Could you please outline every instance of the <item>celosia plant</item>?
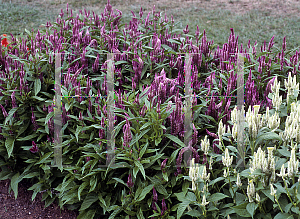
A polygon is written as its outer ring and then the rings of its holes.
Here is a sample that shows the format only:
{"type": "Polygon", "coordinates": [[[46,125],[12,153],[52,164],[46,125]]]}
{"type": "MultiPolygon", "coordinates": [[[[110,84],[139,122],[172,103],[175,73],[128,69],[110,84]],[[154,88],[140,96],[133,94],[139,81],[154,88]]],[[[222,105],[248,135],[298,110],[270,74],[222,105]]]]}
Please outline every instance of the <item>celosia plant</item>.
{"type": "MultiPolygon", "coordinates": [[[[223,169],[216,168],[220,164],[214,163],[215,168],[211,168],[208,177],[202,177],[207,175],[205,165],[199,166],[193,158],[189,171],[189,176],[184,176],[184,178],[192,182],[191,192],[183,193],[176,193],[178,200],[182,202],[178,205],[177,218],[181,217],[184,213],[199,218],[246,218],[250,217],[255,218],[278,218],[289,217],[293,218],[299,216],[299,184],[300,180],[299,167],[299,157],[296,151],[300,149],[299,126],[299,121],[300,105],[299,101],[292,102],[289,100],[297,100],[299,88],[299,84],[296,84],[296,75],[292,78],[290,74],[284,88],[289,92],[286,101],[282,102],[282,96],[278,97],[280,86],[275,78],[274,84],[270,97],[275,108],[270,111],[268,107],[265,114],[259,114],[260,109],[260,105],[253,106],[253,111],[249,108],[246,117],[245,135],[247,136],[245,148],[246,158],[247,165],[242,168],[233,163],[233,158],[237,156],[237,152],[235,145],[229,145],[223,150],[224,146],[219,147],[223,152],[219,155],[215,154],[212,148],[207,149],[206,140],[201,142],[201,148],[211,159],[215,157],[222,161],[223,169]],[[207,183],[208,178],[212,181],[207,183]],[[288,108],[292,109],[287,113],[288,108]],[[194,206],[191,210],[189,206],[194,206]],[[190,210],[185,211],[186,207],[190,210]]],[[[235,131],[234,127],[231,134],[224,132],[221,121],[218,131],[222,145],[224,140],[230,140],[231,144],[236,143],[235,131]],[[230,136],[232,140],[224,136],[230,136]]],[[[237,121],[237,109],[232,110],[231,119],[235,128],[237,121]]]]}

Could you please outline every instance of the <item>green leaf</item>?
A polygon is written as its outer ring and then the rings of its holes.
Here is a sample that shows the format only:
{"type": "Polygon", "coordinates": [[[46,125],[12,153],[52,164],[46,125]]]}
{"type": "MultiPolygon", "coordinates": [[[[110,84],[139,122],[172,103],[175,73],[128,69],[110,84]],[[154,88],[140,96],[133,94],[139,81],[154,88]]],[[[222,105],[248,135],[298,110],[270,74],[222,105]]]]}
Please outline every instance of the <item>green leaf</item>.
{"type": "Polygon", "coordinates": [[[89,182],[85,181],[86,182],[83,182],[80,186],[78,190],[78,198],[80,202],[80,195],[84,188],[89,185],[89,182]]]}
{"type": "MultiPolygon", "coordinates": [[[[45,207],[43,208],[47,208],[50,204],[52,204],[56,198],[54,195],[51,199],[51,196],[48,196],[45,201],[45,207]]],[[[45,192],[44,194],[46,194],[45,192]]]]}
{"type": "Polygon", "coordinates": [[[35,95],[36,97],[38,93],[39,93],[41,89],[41,82],[39,78],[37,78],[36,80],[35,78],[34,89],[35,95]]]}
{"type": "Polygon", "coordinates": [[[163,172],[163,174],[162,172],[164,180],[168,182],[168,176],[167,172],[163,172]]]}
{"type": "Polygon", "coordinates": [[[263,174],[261,169],[255,169],[252,173],[251,175],[254,176],[260,175],[264,175],[264,172],[263,174]]]}
{"type": "Polygon", "coordinates": [[[88,208],[95,202],[98,200],[98,196],[94,193],[90,194],[88,194],[84,200],[79,211],[82,211],[88,208]]]}
{"type": "Polygon", "coordinates": [[[148,139],[146,143],[144,146],[141,150],[139,156],[140,157],[142,158],[149,144],[148,139]]]}
{"type": "Polygon", "coordinates": [[[33,177],[38,176],[41,174],[38,172],[31,172],[33,173],[29,173],[22,177],[24,178],[22,179],[27,178],[35,178],[33,177]]]}
{"type": "Polygon", "coordinates": [[[180,150],[182,149],[179,148],[173,152],[170,158],[167,163],[167,165],[170,165],[176,158],[179,151],[180,150]]]}
{"type": "MultiPolygon", "coordinates": [[[[139,186],[136,191],[135,194],[134,200],[135,199],[136,200],[138,198],[142,191],[142,188],[139,186]]],[[[125,193],[125,190],[124,191],[125,193]]],[[[122,192],[122,194],[123,194],[123,193],[122,192]]]]}
{"type": "Polygon", "coordinates": [[[246,217],[251,217],[251,216],[247,210],[246,207],[248,203],[247,202],[233,207],[229,207],[235,211],[235,214],[236,212],[239,216],[246,217]]]}
{"type": "Polygon", "coordinates": [[[50,119],[54,116],[54,111],[50,112],[46,117],[45,122],[45,126],[47,124],[50,119]]]}
{"type": "Polygon", "coordinates": [[[156,138],[155,141],[155,146],[158,146],[162,139],[163,138],[158,137],[160,138],[156,138]]]}
{"type": "Polygon", "coordinates": [[[113,213],[112,213],[108,219],[114,219],[117,214],[122,210],[122,207],[118,206],[117,206],[113,213]]]}
{"type": "Polygon", "coordinates": [[[127,188],[127,185],[122,179],[116,178],[111,178],[122,184],[126,186],[127,188]]]}
{"type": "Polygon", "coordinates": [[[150,129],[146,129],[148,130],[145,130],[142,132],[136,137],[131,141],[129,145],[131,146],[136,143],[139,139],[145,135],[150,129]]]}
{"type": "Polygon", "coordinates": [[[183,192],[179,192],[181,193],[174,193],[177,198],[180,202],[183,202],[185,199],[185,193],[183,192]]]}
{"type": "Polygon", "coordinates": [[[45,101],[47,99],[43,98],[36,96],[32,96],[32,98],[40,101],[45,101]]]}
{"type": "Polygon", "coordinates": [[[259,205],[254,202],[251,202],[250,204],[249,202],[246,208],[247,210],[250,214],[252,218],[253,218],[255,210],[256,210],[258,206],[259,205]]]}
{"type": "Polygon", "coordinates": [[[159,184],[155,185],[155,187],[158,193],[159,192],[161,194],[165,195],[163,196],[168,196],[168,193],[164,186],[162,184],[159,184]]]}
{"type": "MultiPolygon", "coordinates": [[[[103,198],[101,193],[98,193],[98,198],[100,202],[101,203],[106,207],[107,207],[106,204],[105,200],[103,198]]],[[[105,215],[105,212],[104,213],[105,215]]]]}
{"type": "Polygon", "coordinates": [[[181,42],[178,40],[172,39],[168,39],[167,41],[173,43],[177,43],[175,44],[181,45],[181,42]]]}
{"type": "Polygon", "coordinates": [[[51,155],[53,152],[49,152],[45,154],[44,155],[40,160],[38,163],[35,164],[41,164],[45,162],[51,155]]]}
{"type": "Polygon", "coordinates": [[[19,172],[15,174],[11,179],[11,187],[14,192],[15,199],[17,199],[18,194],[18,190],[19,176],[20,175],[19,172]]]}
{"type": "Polygon", "coordinates": [[[5,146],[7,150],[8,156],[9,159],[13,151],[15,139],[10,137],[8,137],[5,141],[5,146]]]}
{"type": "Polygon", "coordinates": [[[82,128],[82,126],[77,125],[77,128],[75,134],[77,141],[78,143],[78,136],[82,128]]]}
{"type": "Polygon", "coordinates": [[[170,47],[168,45],[162,44],[161,45],[162,49],[163,48],[170,53],[175,54],[173,55],[177,55],[175,51],[170,47]]]}
{"type": "Polygon", "coordinates": [[[213,117],[212,117],[208,115],[200,114],[199,116],[206,118],[208,118],[208,119],[216,124],[218,124],[213,117]]]}
{"type": "MultiPolygon", "coordinates": [[[[284,148],[276,150],[280,153],[280,154],[286,157],[290,157],[291,156],[291,152],[289,151],[288,150],[285,146],[284,148]]],[[[281,164],[280,169],[282,165],[283,164],[281,164]]]]}
{"type": "Polygon", "coordinates": [[[94,190],[97,185],[97,179],[96,175],[93,175],[90,180],[90,187],[91,185],[89,192],[89,193],[93,191],[94,191],[94,190]]]}
{"type": "Polygon", "coordinates": [[[27,124],[21,127],[20,128],[17,135],[17,139],[18,141],[18,137],[23,133],[24,133],[25,130],[29,127],[30,121],[29,121],[26,123],[27,124]]]}
{"type": "Polygon", "coordinates": [[[13,115],[19,108],[20,107],[15,107],[17,108],[13,108],[9,111],[8,115],[5,120],[4,124],[7,125],[7,122],[11,119],[13,115]]]}
{"type": "Polygon", "coordinates": [[[268,198],[274,202],[275,202],[274,198],[275,197],[270,194],[270,189],[264,189],[266,190],[261,190],[268,198]]]}
{"type": "Polygon", "coordinates": [[[192,202],[195,201],[196,203],[196,195],[192,192],[188,192],[186,196],[186,199],[192,202]]]}
{"type": "Polygon", "coordinates": [[[140,219],[145,219],[144,215],[143,215],[141,207],[140,207],[138,212],[137,213],[137,218],[140,219]]]}
{"type": "Polygon", "coordinates": [[[146,180],[145,171],[143,166],[140,162],[135,160],[134,162],[137,167],[138,167],[142,174],[145,180],[146,180]]]}
{"type": "Polygon", "coordinates": [[[174,142],[176,143],[183,148],[187,146],[177,137],[170,134],[164,134],[163,136],[167,137],[168,138],[174,142]]]}
{"type": "Polygon", "coordinates": [[[224,177],[219,177],[215,179],[211,181],[210,180],[209,186],[216,184],[215,183],[225,179],[224,177]]]}
{"type": "Polygon", "coordinates": [[[218,201],[227,197],[230,197],[226,195],[225,195],[222,193],[215,193],[209,197],[208,200],[208,201],[213,202],[218,201]]]}
{"type": "Polygon", "coordinates": [[[78,216],[77,219],[93,219],[96,213],[96,209],[90,209],[88,212],[86,211],[81,212],[78,216]]]}
{"type": "Polygon", "coordinates": [[[148,193],[153,189],[153,184],[151,184],[149,185],[143,189],[138,199],[136,200],[139,201],[143,200],[148,193]]]}
{"type": "Polygon", "coordinates": [[[237,152],[237,148],[232,146],[227,146],[227,148],[233,152],[237,153],[235,152],[237,152]]]}
{"type": "Polygon", "coordinates": [[[152,122],[147,122],[139,129],[141,130],[148,127],[148,126],[152,125],[152,122]]]}
{"type": "Polygon", "coordinates": [[[113,64],[117,65],[122,64],[127,64],[128,62],[129,61],[125,61],[121,60],[123,61],[118,61],[113,64]]]}
{"type": "Polygon", "coordinates": [[[156,154],[155,156],[152,156],[148,159],[150,159],[150,163],[149,163],[146,165],[145,165],[144,169],[146,169],[153,165],[154,162],[163,156],[164,156],[164,153],[160,154],[156,154]]]}
{"type": "Polygon", "coordinates": [[[281,212],[277,214],[274,218],[275,219],[293,219],[295,218],[291,215],[287,213],[281,213],[281,212]]]}
{"type": "Polygon", "coordinates": [[[236,193],[236,205],[238,205],[244,203],[245,201],[246,196],[244,194],[237,192],[236,193]]]}
{"type": "Polygon", "coordinates": [[[288,204],[284,207],[284,211],[287,213],[289,213],[290,210],[293,205],[294,204],[290,203],[288,204]]]}
{"type": "Polygon", "coordinates": [[[189,211],[186,213],[184,214],[194,217],[201,217],[202,216],[201,212],[202,213],[201,209],[198,210],[194,209],[190,211],[189,211]]]}
{"type": "Polygon", "coordinates": [[[261,135],[256,139],[255,146],[262,143],[264,141],[275,140],[279,140],[281,143],[282,139],[281,138],[277,133],[273,132],[267,132],[269,133],[265,133],[261,135]]]}
{"type": "Polygon", "coordinates": [[[291,210],[298,215],[300,215],[299,207],[292,207],[291,210]]]}
{"type": "Polygon", "coordinates": [[[31,134],[33,135],[29,135],[25,137],[21,138],[17,138],[17,141],[27,141],[35,138],[40,135],[38,134],[31,134]]]}
{"type": "Polygon", "coordinates": [[[177,219],[180,219],[188,205],[190,204],[190,201],[185,200],[184,202],[180,203],[177,209],[177,219]]]}
{"type": "Polygon", "coordinates": [[[282,186],[280,183],[275,183],[277,184],[273,184],[276,186],[278,194],[279,193],[283,193],[287,194],[287,192],[285,188],[283,187],[282,186]]]}
{"type": "Polygon", "coordinates": [[[136,177],[136,176],[139,170],[138,166],[135,166],[133,169],[133,175],[135,179],[136,177]]]}

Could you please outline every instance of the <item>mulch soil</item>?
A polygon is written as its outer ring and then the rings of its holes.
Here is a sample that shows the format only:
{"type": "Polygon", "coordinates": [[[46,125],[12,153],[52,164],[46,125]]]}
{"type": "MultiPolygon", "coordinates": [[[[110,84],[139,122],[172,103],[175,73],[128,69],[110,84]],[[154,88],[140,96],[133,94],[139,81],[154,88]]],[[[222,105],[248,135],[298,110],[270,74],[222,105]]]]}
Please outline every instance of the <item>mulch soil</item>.
{"type": "Polygon", "coordinates": [[[0,201],[1,205],[0,210],[0,219],[45,219],[49,218],[58,219],[62,218],[65,219],[76,219],[79,214],[77,210],[72,211],[65,208],[61,210],[58,204],[58,200],[57,199],[50,205],[45,209],[45,203],[42,199],[42,193],[38,193],[33,201],[31,201],[33,191],[27,189],[31,187],[32,185],[24,180],[19,183],[18,190],[18,196],[16,201],[12,190],[10,194],[8,191],[10,183],[10,179],[6,180],[0,181],[0,201]]]}

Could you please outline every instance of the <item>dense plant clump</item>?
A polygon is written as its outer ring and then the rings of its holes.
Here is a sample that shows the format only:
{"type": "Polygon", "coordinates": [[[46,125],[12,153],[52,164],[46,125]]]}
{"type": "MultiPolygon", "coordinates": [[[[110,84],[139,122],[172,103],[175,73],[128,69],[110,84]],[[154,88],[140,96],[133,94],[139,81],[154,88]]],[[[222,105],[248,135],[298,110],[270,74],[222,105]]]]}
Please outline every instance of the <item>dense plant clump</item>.
{"type": "Polygon", "coordinates": [[[272,37],[267,47],[266,43],[257,51],[257,42],[252,47],[249,42],[246,49],[240,46],[232,28],[228,41],[222,48],[207,40],[205,30],[201,35],[198,26],[194,35],[189,34],[188,24],[184,30],[175,30],[173,15],[170,20],[154,9],[144,17],[142,7],[138,15],[134,14],[129,24],[121,24],[122,12],[116,9],[117,15],[108,1],[104,11],[100,16],[85,10],[76,16],[67,6],[66,12],[62,11],[54,24],[47,22],[46,29],[35,33],[28,31],[26,37],[17,39],[12,34],[10,41],[5,34],[0,39],[0,65],[1,83],[0,104],[3,114],[0,118],[0,180],[11,179],[11,188],[17,198],[19,182],[24,179],[32,179],[33,200],[36,194],[43,191],[43,199],[48,207],[57,197],[61,207],[65,206],[71,209],[80,209],[79,218],[179,218],[184,215],[199,218],[239,218],[243,217],[262,218],[277,218],[299,215],[298,188],[299,184],[298,161],[300,110],[297,102],[299,87],[299,51],[293,50],[287,51],[285,37],[281,49],[275,48],[272,37]],[[237,66],[238,52],[246,54],[244,60],[246,126],[245,131],[246,136],[243,154],[244,169],[233,166],[233,159],[237,157],[238,115],[242,113],[235,107],[237,91],[237,66]],[[61,53],[62,127],[63,168],[53,167],[55,139],[54,133],[55,53],[61,53]],[[105,166],[107,155],[108,100],[108,66],[113,61],[115,107],[114,108],[115,152],[114,165],[105,166]],[[185,143],[186,89],[185,71],[191,67],[192,113],[190,142],[185,143]],[[189,162],[185,164],[183,157],[186,151],[191,151],[189,162]],[[187,62],[185,53],[189,54],[191,66],[184,66],[187,62]],[[109,53],[114,53],[113,60],[107,58],[109,53]],[[195,36],[196,46],[191,42],[195,36]],[[286,86],[281,89],[280,82],[286,86]],[[184,31],[177,35],[175,31],[184,31]]]}

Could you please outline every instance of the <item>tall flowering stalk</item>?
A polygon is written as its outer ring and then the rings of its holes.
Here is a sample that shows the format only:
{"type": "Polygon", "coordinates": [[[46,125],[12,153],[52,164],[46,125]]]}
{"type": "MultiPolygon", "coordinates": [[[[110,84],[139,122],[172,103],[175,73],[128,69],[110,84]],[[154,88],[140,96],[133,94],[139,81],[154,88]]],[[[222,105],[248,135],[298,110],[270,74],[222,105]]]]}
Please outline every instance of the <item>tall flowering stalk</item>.
{"type": "Polygon", "coordinates": [[[132,139],[132,135],[130,129],[130,124],[127,118],[126,119],[126,123],[123,128],[124,138],[123,143],[123,147],[130,147],[129,144],[132,139]]]}
{"type": "Polygon", "coordinates": [[[161,215],[165,215],[164,214],[167,210],[167,206],[166,205],[164,197],[162,201],[162,206],[161,215]]]}
{"type": "Polygon", "coordinates": [[[157,207],[156,207],[155,203],[157,203],[158,199],[157,193],[153,185],[153,196],[152,209],[156,212],[157,211],[157,207]]]}
{"type": "Polygon", "coordinates": [[[128,187],[131,188],[134,186],[134,183],[133,183],[131,174],[129,174],[127,184],[128,187]]]}

